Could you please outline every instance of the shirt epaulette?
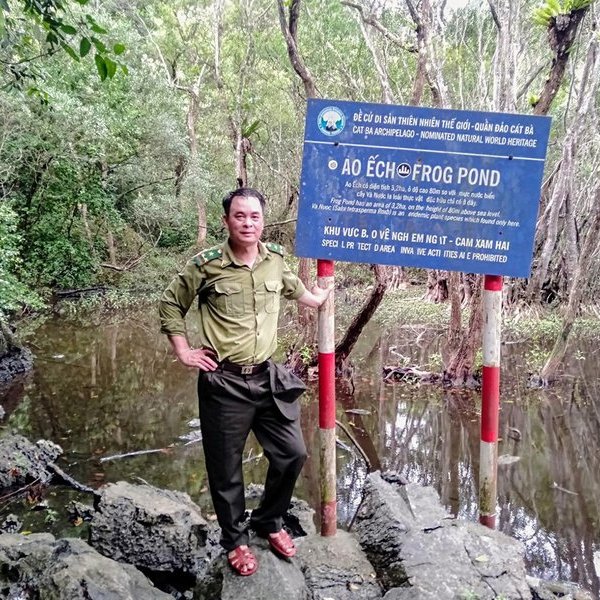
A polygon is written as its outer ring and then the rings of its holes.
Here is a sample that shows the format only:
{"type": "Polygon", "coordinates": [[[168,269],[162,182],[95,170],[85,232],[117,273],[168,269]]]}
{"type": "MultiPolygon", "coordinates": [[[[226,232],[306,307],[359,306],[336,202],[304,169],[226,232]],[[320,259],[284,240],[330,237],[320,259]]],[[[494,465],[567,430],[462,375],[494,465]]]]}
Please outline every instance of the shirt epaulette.
{"type": "Polygon", "coordinates": [[[199,267],[203,266],[206,263],[221,257],[223,253],[222,249],[219,247],[215,247],[208,249],[204,250],[198,254],[192,259],[195,264],[199,267]]]}
{"type": "Polygon", "coordinates": [[[285,251],[284,247],[279,244],[272,242],[266,242],[265,245],[267,249],[278,254],[282,256],[282,257],[285,256],[285,251]]]}

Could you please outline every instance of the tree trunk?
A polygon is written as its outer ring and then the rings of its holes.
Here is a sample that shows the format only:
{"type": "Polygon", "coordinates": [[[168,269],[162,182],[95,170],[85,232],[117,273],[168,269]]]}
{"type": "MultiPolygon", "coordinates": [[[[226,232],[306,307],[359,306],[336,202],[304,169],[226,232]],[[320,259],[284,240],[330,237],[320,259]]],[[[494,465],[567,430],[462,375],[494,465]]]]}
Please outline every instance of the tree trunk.
{"type": "Polygon", "coordinates": [[[564,238],[564,246],[563,250],[564,264],[564,288],[560,297],[569,298],[573,287],[573,283],[578,262],[579,255],[577,225],[576,220],[574,194],[569,194],[565,199],[564,238]]]}
{"type": "Polygon", "coordinates": [[[458,272],[451,272],[449,276],[450,302],[451,306],[450,319],[448,330],[448,338],[447,343],[449,352],[457,351],[459,346],[462,332],[462,316],[460,290],[460,282],[461,274],[458,272]]]}
{"type": "MultiPolygon", "coordinates": [[[[550,355],[541,372],[541,379],[545,384],[553,379],[565,355],[569,338],[580,307],[585,287],[585,280],[591,267],[597,245],[600,232],[600,186],[595,188],[593,207],[589,212],[590,216],[590,223],[573,275],[572,282],[567,283],[570,293],[566,312],[563,320],[561,329],[550,355]]],[[[588,111],[592,100],[595,96],[598,85],[598,71],[600,67],[600,57],[598,41],[595,37],[589,47],[585,65],[581,80],[580,103],[576,120],[578,128],[584,128],[583,117],[588,111]]],[[[574,223],[568,226],[571,232],[568,237],[573,245],[574,231],[576,227],[574,223]]],[[[566,248],[567,254],[572,249],[566,248]]]]}
{"type": "Polygon", "coordinates": [[[199,198],[196,199],[197,219],[197,233],[196,246],[200,247],[204,245],[206,241],[207,224],[206,215],[206,208],[204,202],[199,198]]]}
{"type": "Polygon", "coordinates": [[[419,64],[424,71],[426,80],[432,97],[432,105],[439,108],[446,108],[450,106],[447,89],[443,76],[441,66],[436,54],[433,35],[435,17],[430,0],[420,0],[420,10],[416,10],[411,0],[405,0],[416,27],[417,43],[419,59],[419,64]]]}
{"type": "Polygon", "coordinates": [[[483,320],[482,309],[482,299],[483,277],[477,276],[473,289],[469,322],[466,331],[462,333],[458,346],[450,358],[443,375],[444,383],[450,385],[458,387],[462,386],[475,387],[479,384],[474,377],[474,359],[476,351],[480,346],[483,320]]]}
{"type": "Polygon", "coordinates": [[[600,186],[596,188],[594,205],[591,215],[591,221],[574,275],[572,289],[562,325],[550,355],[541,372],[542,382],[547,383],[553,380],[560,365],[565,356],[569,337],[580,308],[582,298],[585,287],[585,280],[593,260],[600,233],[600,186]]]}
{"type": "Polygon", "coordinates": [[[537,234],[543,239],[542,249],[534,264],[527,291],[528,298],[533,302],[539,302],[542,288],[546,280],[548,269],[555,247],[559,232],[559,216],[565,200],[571,189],[572,179],[572,172],[576,150],[575,137],[575,131],[570,131],[563,143],[562,156],[560,162],[560,171],[555,183],[548,205],[548,216],[545,229],[537,234]]]}
{"type": "Polygon", "coordinates": [[[348,357],[365,326],[369,321],[382,301],[389,284],[385,267],[378,265],[372,265],[372,269],[375,275],[376,283],[371,292],[370,296],[357,314],[348,328],[344,336],[335,348],[336,364],[339,365],[348,357]]]}
{"type": "MultiPolygon", "coordinates": [[[[281,30],[285,41],[291,64],[304,86],[306,98],[316,97],[317,93],[315,83],[312,74],[306,65],[298,49],[297,42],[297,32],[301,0],[291,0],[287,2],[283,0],[277,0],[278,11],[281,30]]],[[[314,340],[316,330],[315,323],[315,317],[309,308],[301,305],[298,309],[299,323],[302,327],[308,329],[306,340],[314,340]]],[[[311,261],[306,258],[300,258],[298,275],[305,285],[309,285],[311,261]]]]}
{"type": "MultiPolygon", "coordinates": [[[[198,145],[196,128],[196,124],[200,107],[200,98],[198,93],[195,89],[187,88],[189,98],[186,122],[186,126],[189,150],[189,160],[188,175],[190,167],[194,170],[198,168],[198,145]]],[[[197,210],[197,232],[196,247],[202,247],[205,243],[207,230],[205,202],[199,197],[198,192],[193,185],[193,194],[197,210]]]]}
{"type": "Polygon", "coordinates": [[[251,149],[250,139],[244,138],[240,128],[236,134],[235,148],[236,162],[236,178],[238,187],[248,187],[247,156],[251,149]]]}
{"type": "Polygon", "coordinates": [[[116,258],[116,248],[115,244],[114,237],[110,228],[107,232],[107,247],[109,259],[109,264],[115,266],[117,265],[116,258]]]}
{"type": "Polygon", "coordinates": [[[545,228],[538,228],[536,236],[538,240],[543,240],[541,253],[534,263],[532,274],[527,290],[527,296],[530,301],[535,302],[540,301],[541,290],[546,280],[550,263],[559,235],[559,218],[565,202],[571,202],[574,196],[573,173],[580,137],[588,126],[590,113],[598,86],[599,57],[597,40],[593,39],[588,49],[585,63],[580,82],[577,111],[570,125],[563,143],[562,156],[560,160],[552,191],[545,214],[540,221],[545,217],[545,228]]]}
{"type": "Polygon", "coordinates": [[[387,274],[388,286],[388,290],[397,290],[404,286],[406,279],[406,275],[403,267],[395,266],[388,266],[386,269],[387,274]]]}
{"type": "Polygon", "coordinates": [[[571,49],[575,41],[578,27],[589,7],[585,7],[567,14],[562,14],[552,18],[548,30],[548,43],[554,54],[551,70],[538,101],[535,106],[534,114],[539,115],[547,114],[564,78],[565,71],[569,58],[571,49]]]}
{"type": "Polygon", "coordinates": [[[497,28],[497,39],[493,62],[493,105],[495,110],[506,112],[514,112],[516,107],[517,90],[516,85],[517,57],[520,50],[521,39],[518,28],[521,0],[499,0],[498,3],[488,0],[497,28]]]}
{"type": "Polygon", "coordinates": [[[448,286],[448,271],[435,270],[431,269],[427,271],[427,290],[425,295],[425,299],[431,302],[440,303],[447,301],[449,295],[448,286]]]}
{"type": "Polygon", "coordinates": [[[94,248],[93,241],[88,219],[87,208],[87,203],[78,203],[78,209],[81,215],[82,221],[84,226],[84,230],[86,235],[86,238],[90,247],[90,250],[93,254],[94,248]]]}

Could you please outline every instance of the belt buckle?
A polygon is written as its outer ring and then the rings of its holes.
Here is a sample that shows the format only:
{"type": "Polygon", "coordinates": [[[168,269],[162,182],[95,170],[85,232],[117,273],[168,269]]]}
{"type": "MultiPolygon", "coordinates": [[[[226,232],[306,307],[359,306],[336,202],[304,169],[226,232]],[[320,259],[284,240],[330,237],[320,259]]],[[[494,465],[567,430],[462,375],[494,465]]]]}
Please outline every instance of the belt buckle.
{"type": "Polygon", "coordinates": [[[243,365],[241,368],[241,374],[244,375],[251,375],[253,371],[253,366],[251,365],[243,365]]]}

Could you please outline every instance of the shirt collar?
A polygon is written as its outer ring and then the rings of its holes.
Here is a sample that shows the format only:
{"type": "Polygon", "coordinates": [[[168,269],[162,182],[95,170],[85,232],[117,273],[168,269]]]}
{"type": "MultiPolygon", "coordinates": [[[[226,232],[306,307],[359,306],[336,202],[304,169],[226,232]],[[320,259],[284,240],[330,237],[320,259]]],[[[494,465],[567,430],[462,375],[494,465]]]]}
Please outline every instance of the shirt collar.
{"type": "MultiPolygon", "coordinates": [[[[231,264],[235,264],[237,266],[245,266],[235,256],[231,248],[228,240],[222,244],[222,267],[225,267],[231,264]]],[[[272,253],[263,242],[259,240],[258,243],[258,259],[256,264],[261,261],[272,257],[272,253]]]]}

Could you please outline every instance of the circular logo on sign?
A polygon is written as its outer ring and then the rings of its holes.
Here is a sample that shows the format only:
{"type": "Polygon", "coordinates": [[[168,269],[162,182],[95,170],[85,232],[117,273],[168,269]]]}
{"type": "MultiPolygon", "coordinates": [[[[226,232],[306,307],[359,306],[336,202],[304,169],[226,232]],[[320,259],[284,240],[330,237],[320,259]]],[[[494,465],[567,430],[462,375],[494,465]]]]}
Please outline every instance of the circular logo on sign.
{"type": "Polygon", "coordinates": [[[317,122],[319,130],[325,135],[330,136],[335,136],[341,133],[345,126],[346,118],[340,109],[334,106],[330,106],[323,109],[318,116],[317,122]]]}
{"type": "Polygon", "coordinates": [[[411,171],[411,169],[410,165],[406,163],[403,163],[397,166],[397,173],[399,176],[404,178],[410,175],[411,171]]]}

